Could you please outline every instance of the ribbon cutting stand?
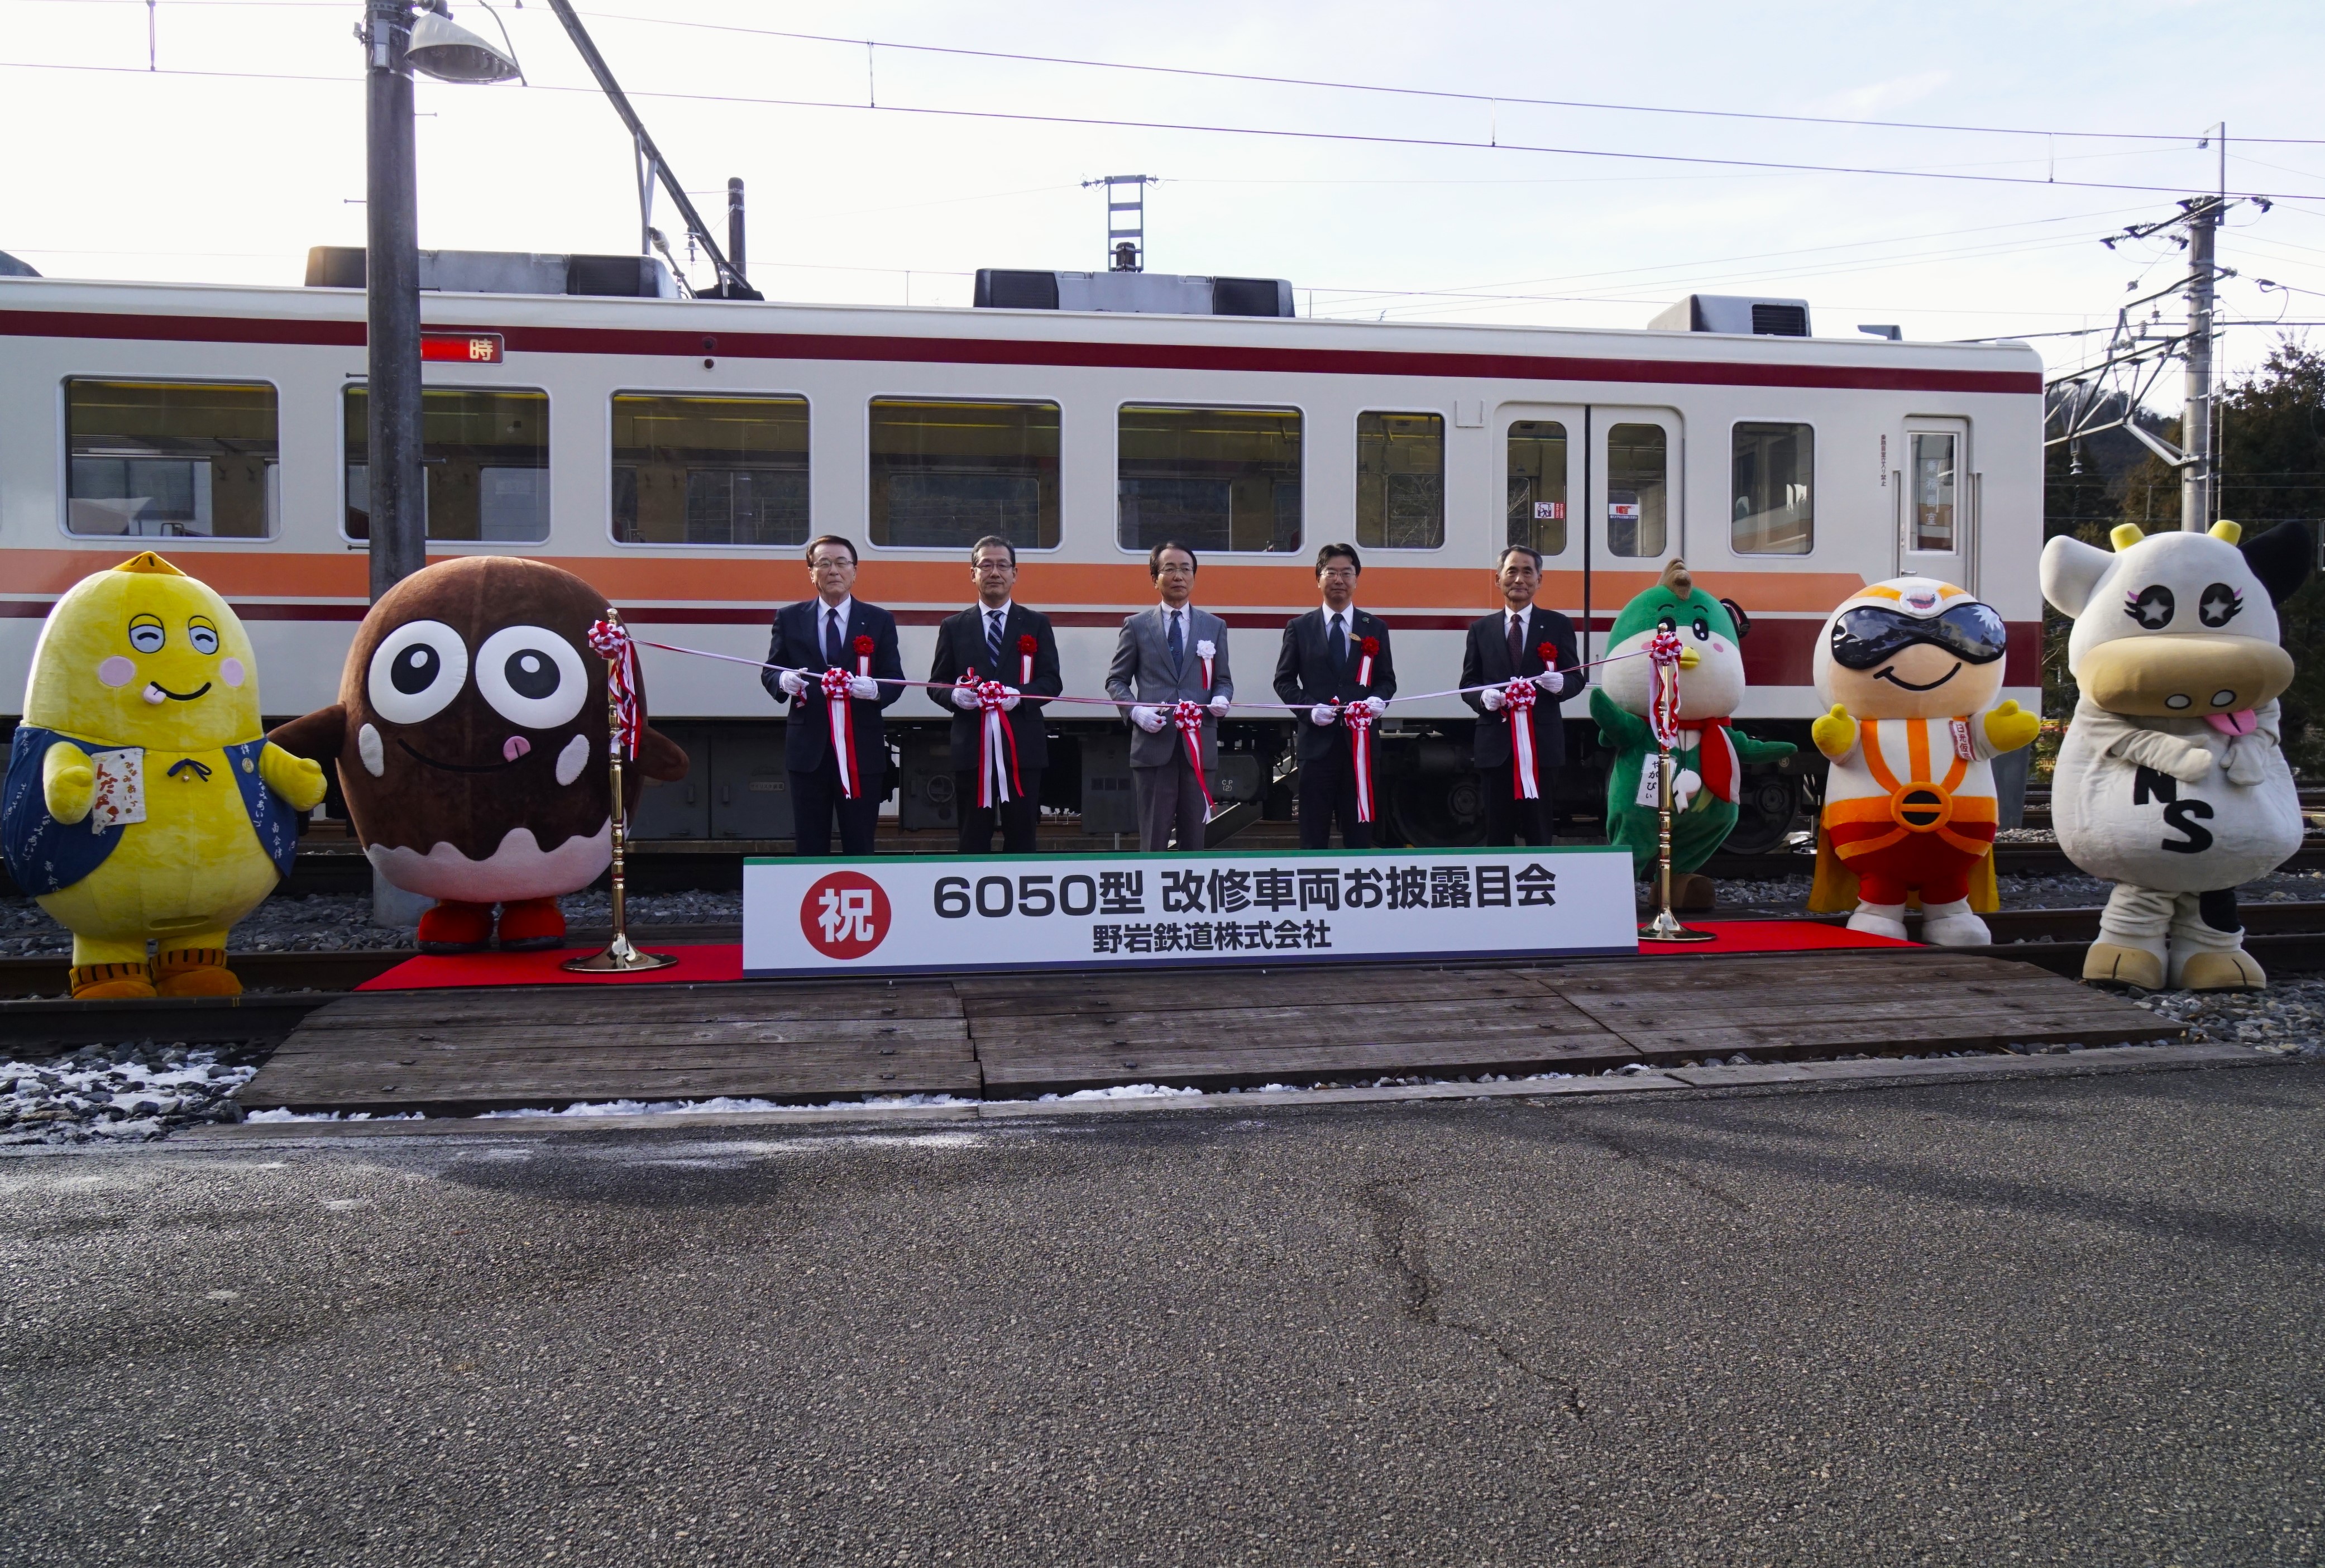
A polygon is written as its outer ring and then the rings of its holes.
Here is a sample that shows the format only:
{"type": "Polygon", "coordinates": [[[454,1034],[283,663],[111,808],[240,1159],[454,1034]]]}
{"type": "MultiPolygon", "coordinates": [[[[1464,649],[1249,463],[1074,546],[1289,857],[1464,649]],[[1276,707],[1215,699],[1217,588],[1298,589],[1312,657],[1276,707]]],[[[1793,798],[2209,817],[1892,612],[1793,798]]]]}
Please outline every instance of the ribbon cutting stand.
{"type": "Polygon", "coordinates": [[[1686,927],[1674,914],[1672,902],[1672,850],[1674,771],[1671,745],[1677,738],[1678,697],[1676,684],[1681,646],[1674,634],[1662,630],[1649,645],[1654,671],[1656,695],[1651,704],[1650,723],[1658,744],[1658,910],[1653,919],[1639,928],[1639,940],[1644,942],[1690,943],[1717,941],[1717,934],[1686,927]]]}
{"type": "Polygon", "coordinates": [[[625,858],[626,830],[623,773],[625,737],[637,723],[634,648],[617,616],[609,610],[607,618],[591,629],[590,645],[607,659],[608,690],[611,862],[610,867],[611,942],[604,951],[588,957],[566,960],[560,968],[577,973],[622,973],[653,971],[673,966],[680,960],[672,955],[642,951],[628,940],[625,917],[625,858]]]}

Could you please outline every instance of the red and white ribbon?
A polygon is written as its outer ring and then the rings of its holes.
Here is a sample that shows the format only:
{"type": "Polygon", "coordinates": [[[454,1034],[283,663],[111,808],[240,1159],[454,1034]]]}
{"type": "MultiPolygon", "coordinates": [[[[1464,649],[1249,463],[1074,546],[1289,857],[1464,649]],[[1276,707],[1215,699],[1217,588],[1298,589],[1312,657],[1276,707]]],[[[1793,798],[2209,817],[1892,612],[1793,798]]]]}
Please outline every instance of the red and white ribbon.
{"type": "Polygon", "coordinates": [[[873,638],[868,636],[858,636],[854,639],[853,648],[857,657],[857,674],[866,677],[871,676],[871,666],[875,645],[873,638]]]}
{"type": "Polygon", "coordinates": [[[590,647],[607,661],[609,688],[616,711],[616,727],[611,738],[624,758],[635,758],[644,720],[638,692],[637,654],[625,627],[616,619],[608,617],[594,621],[586,636],[590,647]]]}
{"type": "Polygon", "coordinates": [[[1508,717],[1513,755],[1513,794],[1515,799],[1540,800],[1539,760],[1532,714],[1540,692],[1530,678],[1517,678],[1503,688],[1503,707],[1508,717]]]}
{"type": "Polygon", "coordinates": [[[1372,776],[1372,738],[1376,716],[1368,701],[1360,700],[1348,704],[1341,710],[1340,717],[1349,734],[1357,800],[1357,815],[1359,822],[1369,823],[1375,821],[1374,794],[1372,776]]]}
{"type": "Polygon", "coordinates": [[[1215,809],[1206,779],[1202,759],[1202,726],[1209,712],[1207,705],[1190,700],[1181,700],[1169,706],[1164,712],[1183,736],[1191,769],[1205,800],[1207,818],[1215,809]]]}
{"type": "Polygon", "coordinates": [[[852,799],[857,798],[861,785],[852,726],[852,708],[848,694],[852,678],[845,670],[834,668],[822,671],[817,679],[824,696],[837,770],[843,797],[852,799]]]}
{"type": "Polygon", "coordinates": [[[1649,641],[1645,649],[1653,667],[1654,687],[1649,711],[1651,732],[1660,747],[1676,748],[1680,739],[1680,700],[1677,680],[1678,663],[1685,646],[1675,632],[1668,628],[1659,628],[1649,641]]]}
{"type": "Polygon", "coordinates": [[[1198,641],[1196,648],[1201,665],[1204,689],[1208,694],[1214,685],[1213,674],[1216,646],[1209,639],[1198,641]]]}
{"type": "Polygon", "coordinates": [[[997,681],[966,681],[961,683],[974,695],[980,708],[980,750],[977,806],[985,810],[1022,796],[1023,791],[1013,728],[1005,721],[1004,706],[1009,689],[997,681]]]}
{"type": "Polygon", "coordinates": [[[1034,660],[1038,648],[1038,641],[1031,633],[1020,636],[1017,645],[1021,661],[1020,688],[1030,685],[1033,676],[1034,660]]]}
{"type": "MultiPolygon", "coordinates": [[[[1373,661],[1378,651],[1378,640],[1371,636],[1365,636],[1359,645],[1360,661],[1357,680],[1358,685],[1368,688],[1372,681],[1373,661]]],[[[1370,821],[1368,816],[1361,820],[1370,821]]]]}

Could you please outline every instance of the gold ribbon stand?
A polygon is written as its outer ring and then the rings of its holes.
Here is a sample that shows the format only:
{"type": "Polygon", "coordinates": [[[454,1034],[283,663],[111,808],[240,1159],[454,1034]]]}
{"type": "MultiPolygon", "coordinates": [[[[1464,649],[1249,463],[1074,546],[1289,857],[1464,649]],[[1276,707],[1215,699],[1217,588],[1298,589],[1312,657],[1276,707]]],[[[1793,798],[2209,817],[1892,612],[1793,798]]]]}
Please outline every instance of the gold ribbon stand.
{"type": "MultiPolygon", "coordinates": [[[[607,655],[609,722],[608,756],[611,794],[610,830],[611,834],[610,896],[612,935],[608,947],[596,954],[566,961],[560,966],[564,970],[580,973],[644,972],[672,967],[680,960],[673,955],[642,951],[632,943],[626,932],[625,869],[626,827],[624,791],[620,685],[614,661],[623,654],[607,655]]],[[[618,617],[609,608],[607,620],[619,629],[618,617]]]]}
{"type": "MultiPolygon", "coordinates": [[[[1668,742],[1663,739],[1660,726],[1653,726],[1658,732],[1659,803],[1659,911],[1650,922],[1639,928],[1639,941],[1676,943],[1701,942],[1717,940],[1717,933],[1688,928],[1674,914],[1672,900],[1672,852],[1674,765],[1668,742]]],[[[1657,663],[1656,674],[1662,699],[1655,706],[1666,711],[1674,710],[1677,666],[1673,663],[1657,663]]]]}

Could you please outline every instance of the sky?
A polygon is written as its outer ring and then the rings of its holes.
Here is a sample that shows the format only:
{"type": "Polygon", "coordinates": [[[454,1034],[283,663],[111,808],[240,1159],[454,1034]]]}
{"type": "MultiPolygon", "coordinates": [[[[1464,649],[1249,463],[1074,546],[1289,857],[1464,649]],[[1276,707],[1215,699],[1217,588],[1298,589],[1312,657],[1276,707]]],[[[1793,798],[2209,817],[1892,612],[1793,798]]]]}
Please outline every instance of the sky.
{"type": "MultiPolygon", "coordinates": [[[[579,0],[584,22],[716,235],[723,238],[727,178],[747,181],[752,281],[772,300],[967,306],[978,266],[1088,270],[1105,265],[1105,198],[1083,181],[1145,173],[1149,270],[1290,278],[1301,312],[1344,319],[1632,327],[1690,292],[1807,298],[1819,336],[1894,323],[1915,340],[2029,335],[2056,370],[2101,350],[2119,308],[2185,274],[2170,237],[2099,243],[2222,180],[2215,123],[2227,123],[2227,189],[2270,199],[2237,204],[2220,237],[2223,288],[2228,374],[2251,368],[2281,336],[2325,319],[2325,116],[2313,112],[2325,5],[2252,0],[1877,6],[1857,4],[746,4],[736,0],[579,0]]],[[[361,5],[338,0],[0,0],[0,246],[51,276],[297,284],[308,246],[364,242],[361,5]]],[[[420,234],[426,248],[635,251],[640,215],[629,139],[544,0],[454,0],[454,21],[514,46],[525,85],[419,84],[420,234]]],[[[653,221],[676,241],[683,230],[665,197],[653,221]]],[[[2174,376],[2150,401],[2177,407],[2174,376]]]]}

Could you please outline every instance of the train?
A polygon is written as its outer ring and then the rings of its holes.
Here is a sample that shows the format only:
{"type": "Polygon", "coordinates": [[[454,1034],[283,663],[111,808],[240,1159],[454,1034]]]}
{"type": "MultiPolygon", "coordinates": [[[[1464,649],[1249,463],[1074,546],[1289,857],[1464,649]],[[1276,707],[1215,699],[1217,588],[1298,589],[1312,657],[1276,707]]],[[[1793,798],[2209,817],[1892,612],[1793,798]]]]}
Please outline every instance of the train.
{"type": "MultiPolygon", "coordinates": [[[[1283,624],[1316,604],[1315,550],[1345,540],[1363,552],[1358,602],[1388,623],[1404,693],[1389,710],[1376,756],[1386,836],[1420,846],[1474,842],[1483,830],[1464,704],[1449,695],[1469,622],[1498,607],[1493,563],[1511,542],[1544,554],[1541,603],[1573,618],[1589,659],[1617,609],[1675,557],[1748,614],[1746,730],[1806,741],[1814,638],[1829,609],[1860,584],[1911,571],[1962,583],[1996,608],[2010,631],[2005,695],[2040,708],[2042,366],[2030,347],[1811,336],[1805,302],[1696,296],[1636,330],[1326,320],[1297,316],[1280,280],[988,272],[968,308],[857,306],[682,298],[652,259],[440,253],[424,258],[425,434],[430,559],[499,552],[547,560],[599,586],[643,639],[727,655],[738,664],[647,649],[644,677],[657,721],[695,756],[690,780],[649,792],[636,826],[642,839],[767,841],[790,832],[779,717],[754,671],[776,607],[811,593],[801,547],[815,534],[845,534],[861,552],[857,594],[896,613],[908,673],[926,673],[938,623],[973,600],[969,543],[999,533],[1020,549],[1018,598],[1052,617],[1070,693],[1098,695],[1122,617],[1153,602],[1146,552],[1165,536],[1199,548],[1196,602],[1225,617],[1241,695],[1264,701],[1283,624]]],[[[367,591],[362,253],[315,253],[303,285],[240,286],[0,278],[0,701],[15,707],[43,616],[64,588],[135,549],[154,548],[220,589],[251,626],[270,714],[329,704],[367,591]]],[[[1125,728],[1111,708],[1056,705],[1043,800],[1098,834],[1132,831],[1125,728]]],[[[903,830],[943,829],[954,821],[944,707],[917,690],[891,710],[893,811],[903,830]]],[[[1218,787],[1232,826],[1289,813],[1290,717],[1250,708],[1228,721],[1218,787]]],[[[1773,845],[1816,794],[1814,756],[1748,778],[1737,848],[1773,845]]],[[[1594,728],[1574,699],[1554,789],[1568,825],[1587,835],[1603,793],[1594,728]]]]}

